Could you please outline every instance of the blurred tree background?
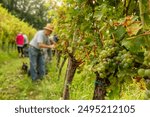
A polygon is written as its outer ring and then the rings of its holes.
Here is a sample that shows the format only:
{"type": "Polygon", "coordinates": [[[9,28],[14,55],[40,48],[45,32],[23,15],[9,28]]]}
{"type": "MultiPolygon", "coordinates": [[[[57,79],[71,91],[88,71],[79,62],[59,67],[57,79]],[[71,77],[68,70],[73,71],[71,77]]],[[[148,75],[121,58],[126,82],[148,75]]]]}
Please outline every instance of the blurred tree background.
{"type": "Polygon", "coordinates": [[[1,3],[3,7],[7,9],[8,9],[9,13],[10,11],[12,15],[14,15],[19,18],[25,22],[27,22],[35,28],[38,29],[40,29],[44,27],[46,23],[51,22],[51,17],[48,16],[48,12],[51,8],[52,10],[51,4],[50,6],[47,0],[0,0],[0,5],[1,3]]]}

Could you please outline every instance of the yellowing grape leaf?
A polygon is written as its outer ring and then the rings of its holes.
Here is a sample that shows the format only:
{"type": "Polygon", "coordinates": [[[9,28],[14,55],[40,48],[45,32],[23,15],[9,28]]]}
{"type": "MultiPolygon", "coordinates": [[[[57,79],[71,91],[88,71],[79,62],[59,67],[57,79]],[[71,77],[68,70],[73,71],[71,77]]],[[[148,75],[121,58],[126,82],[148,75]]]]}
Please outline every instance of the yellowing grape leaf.
{"type": "Polygon", "coordinates": [[[132,36],[137,34],[138,32],[142,27],[141,23],[139,22],[135,22],[129,26],[126,27],[126,30],[129,36],[132,36]]]}

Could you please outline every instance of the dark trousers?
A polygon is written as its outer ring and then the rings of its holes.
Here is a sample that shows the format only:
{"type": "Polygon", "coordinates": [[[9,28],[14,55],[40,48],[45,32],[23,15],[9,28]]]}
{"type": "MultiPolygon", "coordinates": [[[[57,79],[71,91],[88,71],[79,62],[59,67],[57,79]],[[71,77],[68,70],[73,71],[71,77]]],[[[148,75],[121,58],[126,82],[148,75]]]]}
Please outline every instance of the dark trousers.
{"type": "Polygon", "coordinates": [[[21,56],[22,58],[24,54],[23,50],[23,47],[17,46],[18,53],[22,55],[21,56]]]}

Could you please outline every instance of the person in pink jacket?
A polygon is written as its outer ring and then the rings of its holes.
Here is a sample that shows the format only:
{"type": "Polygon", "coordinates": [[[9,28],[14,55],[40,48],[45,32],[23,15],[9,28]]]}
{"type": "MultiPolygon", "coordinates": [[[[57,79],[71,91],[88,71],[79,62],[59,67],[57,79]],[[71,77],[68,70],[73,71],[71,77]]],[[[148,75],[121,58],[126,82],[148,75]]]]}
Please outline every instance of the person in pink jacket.
{"type": "Polygon", "coordinates": [[[19,33],[16,37],[16,42],[17,48],[19,55],[19,57],[23,57],[24,55],[23,50],[24,42],[24,38],[22,33],[19,33]]]}

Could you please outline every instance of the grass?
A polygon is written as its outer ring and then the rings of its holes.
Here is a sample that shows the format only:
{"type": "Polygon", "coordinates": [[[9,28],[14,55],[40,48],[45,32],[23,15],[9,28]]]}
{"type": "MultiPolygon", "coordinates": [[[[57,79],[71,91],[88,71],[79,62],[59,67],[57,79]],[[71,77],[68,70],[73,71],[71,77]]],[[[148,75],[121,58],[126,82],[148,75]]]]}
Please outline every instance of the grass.
{"type": "MultiPolygon", "coordinates": [[[[16,51],[9,53],[1,51],[0,52],[0,99],[3,100],[60,100],[62,95],[64,80],[67,63],[67,61],[62,71],[62,75],[58,81],[58,72],[56,66],[56,60],[57,59],[53,58],[52,62],[48,64],[48,68],[49,72],[48,73],[43,80],[35,82],[32,82],[30,77],[27,76],[27,74],[22,73],[21,68],[23,62],[27,62],[29,66],[29,59],[27,58],[18,58],[16,51]]],[[[71,86],[70,87],[70,99],[73,100],[91,100],[93,96],[94,86],[95,75],[91,73],[88,71],[82,71],[80,74],[77,69],[77,71],[71,86]]],[[[123,90],[121,94],[122,95],[120,99],[144,99],[145,95],[145,90],[140,90],[141,84],[134,83],[132,84],[125,84],[123,90]]]]}
{"type": "MultiPolygon", "coordinates": [[[[60,91],[61,91],[59,87],[63,87],[61,86],[64,84],[60,83],[60,81],[56,80],[56,75],[55,77],[51,77],[54,75],[50,75],[51,71],[42,81],[32,82],[30,78],[26,75],[28,74],[24,74],[21,72],[21,68],[22,62],[27,62],[29,65],[29,61],[28,58],[17,58],[19,59],[14,59],[8,62],[6,63],[8,64],[3,64],[3,66],[0,70],[1,75],[0,76],[0,86],[1,84],[0,91],[1,89],[0,99],[59,99],[60,97],[60,91]]],[[[52,72],[52,69],[51,70],[52,72]]]]}
{"type": "Polygon", "coordinates": [[[85,100],[91,100],[93,98],[94,88],[94,82],[95,78],[94,74],[90,73],[86,73],[89,71],[84,71],[78,74],[78,72],[77,74],[76,72],[75,77],[72,83],[71,90],[72,94],[71,92],[70,98],[76,100],[74,99],[85,100]]]}

